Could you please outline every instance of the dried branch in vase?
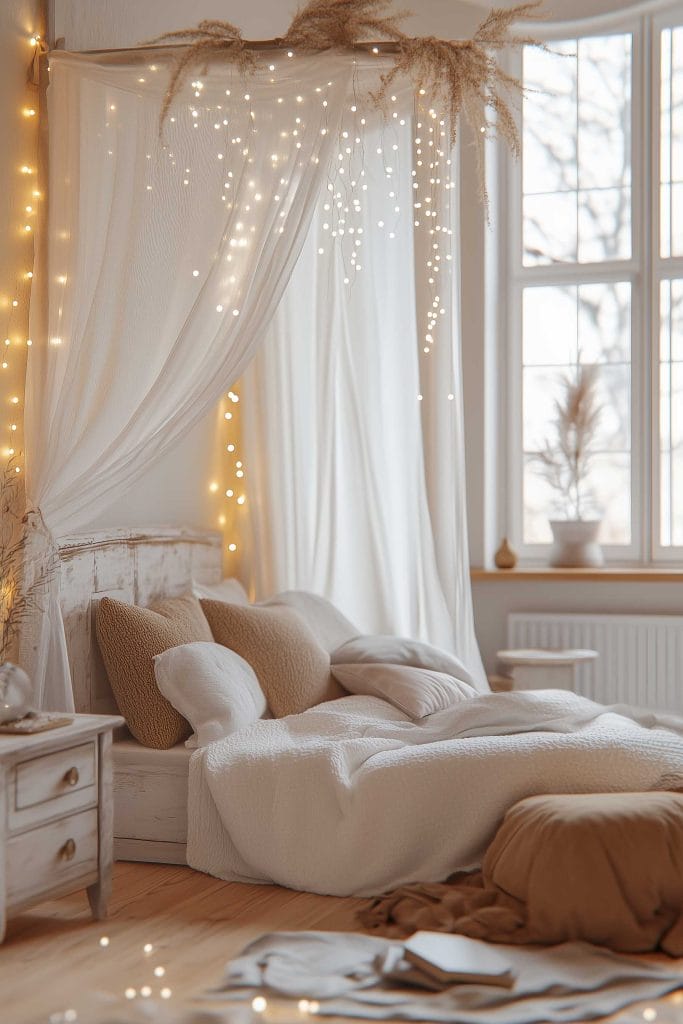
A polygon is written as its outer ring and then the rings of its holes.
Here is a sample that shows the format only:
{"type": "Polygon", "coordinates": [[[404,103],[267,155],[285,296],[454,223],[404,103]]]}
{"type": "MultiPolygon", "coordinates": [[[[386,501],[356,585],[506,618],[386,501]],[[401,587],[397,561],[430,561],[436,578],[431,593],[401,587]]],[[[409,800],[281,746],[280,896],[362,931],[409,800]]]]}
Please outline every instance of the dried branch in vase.
{"type": "Polygon", "coordinates": [[[56,566],[50,565],[39,570],[29,584],[25,579],[25,560],[28,524],[32,511],[24,513],[24,493],[22,481],[17,473],[14,459],[10,458],[0,476],[0,665],[10,657],[16,658],[19,635],[22,624],[33,610],[40,607],[46,585],[54,574],[56,566]]]}
{"type": "Polygon", "coordinates": [[[562,397],[555,402],[554,437],[546,440],[544,450],[536,455],[535,459],[540,465],[542,476],[557,496],[559,510],[569,518],[582,521],[587,511],[592,511],[592,498],[587,482],[593,456],[593,447],[602,413],[597,395],[598,367],[593,365],[581,365],[576,379],[568,375],[562,382],[562,397]]]}

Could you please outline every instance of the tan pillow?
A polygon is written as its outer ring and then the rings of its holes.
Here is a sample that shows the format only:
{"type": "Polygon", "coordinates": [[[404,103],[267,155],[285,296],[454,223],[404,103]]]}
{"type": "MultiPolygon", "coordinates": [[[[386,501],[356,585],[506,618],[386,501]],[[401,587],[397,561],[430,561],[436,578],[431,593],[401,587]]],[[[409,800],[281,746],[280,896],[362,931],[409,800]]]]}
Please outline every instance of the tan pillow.
{"type": "Polygon", "coordinates": [[[277,718],[300,713],[317,704],[343,696],[345,692],[331,676],[329,655],[320,645],[312,632],[298,613],[287,607],[241,606],[208,600],[201,600],[201,606],[209,623],[215,640],[239,654],[254,669],[273,715],[277,718]]]}
{"type": "Polygon", "coordinates": [[[114,696],[132,734],[143,745],[159,749],[169,748],[189,737],[192,731],[189,724],[159,691],[154,674],[154,657],[175,646],[198,641],[212,641],[211,631],[197,599],[189,596],[163,600],[146,609],[105,597],[99,602],[96,620],[97,638],[114,696]]]}

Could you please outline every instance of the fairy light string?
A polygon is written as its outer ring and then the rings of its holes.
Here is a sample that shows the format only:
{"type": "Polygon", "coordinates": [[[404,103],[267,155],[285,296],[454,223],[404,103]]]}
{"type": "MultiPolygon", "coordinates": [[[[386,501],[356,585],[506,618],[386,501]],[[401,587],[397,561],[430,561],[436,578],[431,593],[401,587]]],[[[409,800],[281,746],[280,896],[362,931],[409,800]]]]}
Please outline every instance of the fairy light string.
{"type": "Polygon", "coordinates": [[[13,267],[10,271],[0,293],[0,336],[1,344],[0,371],[4,384],[3,391],[5,415],[3,424],[4,442],[2,453],[6,465],[10,460],[17,474],[23,473],[23,408],[27,350],[33,344],[28,332],[28,318],[34,258],[34,230],[42,196],[37,177],[37,160],[39,100],[36,69],[37,62],[45,46],[40,34],[36,32],[25,37],[26,58],[31,70],[16,113],[17,129],[15,137],[21,139],[22,156],[16,163],[11,205],[14,215],[8,227],[8,243],[5,250],[13,267]]]}

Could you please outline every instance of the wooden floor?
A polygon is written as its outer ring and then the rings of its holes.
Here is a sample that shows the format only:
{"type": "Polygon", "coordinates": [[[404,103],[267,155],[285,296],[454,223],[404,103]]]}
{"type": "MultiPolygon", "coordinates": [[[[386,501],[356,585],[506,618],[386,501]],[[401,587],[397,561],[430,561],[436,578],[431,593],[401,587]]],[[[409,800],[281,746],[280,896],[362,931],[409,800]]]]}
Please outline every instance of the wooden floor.
{"type": "MultiPolygon", "coordinates": [[[[253,939],[267,931],[311,929],[354,930],[355,912],[366,900],[315,896],[270,886],[254,886],[225,883],[187,868],[121,862],[114,865],[114,885],[109,920],[93,923],[84,892],[50,902],[9,922],[6,944],[0,946],[0,1024],[178,1024],[215,1024],[259,1019],[257,1015],[231,1015],[229,1004],[201,1001],[196,997],[219,982],[224,964],[253,939]],[[136,1000],[126,1000],[125,989],[136,989],[136,1000]],[[160,999],[161,988],[171,989],[170,999],[160,999]],[[159,1010],[150,1015],[150,1001],[154,999],[159,1010]],[[154,975],[157,967],[165,969],[162,977],[154,975]],[[148,986],[151,991],[146,997],[139,991],[148,986]]],[[[280,1024],[301,1024],[312,1019],[295,1007],[270,1001],[262,1019],[280,1024]]],[[[662,1019],[671,1020],[672,1002],[681,1003],[680,993],[653,1005],[660,1007],[662,1019]]],[[[628,1020],[646,1019],[634,1006],[628,1020]]],[[[676,1005],[677,1019],[683,1021],[683,1005],[676,1005]]],[[[323,1018],[331,1024],[338,1018],[323,1018]]]]}
{"type": "MultiPolygon", "coordinates": [[[[48,903],[9,922],[6,943],[0,947],[0,1020],[5,1024],[48,1024],[51,1015],[75,1009],[79,1024],[93,1024],[110,1018],[115,1005],[138,1021],[135,1004],[125,999],[125,989],[149,986],[157,1000],[162,987],[172,990],[171,998],[161,1003],[170,1012],[178,1006],[210,1009],[192,998],[219,981],[224,964],[252,939],[267,931],[308,929],[353,930],[355,909],[367,901],[318,896],[267,886],[253,886],[225,883],[186,868],[120,862],[114,865],[113,897],[107,922],[92,922],[85,894],[80,893],[48,903]],[[154,967],[164,967],[163,978],[154,976],[154,967]],[[144,952],[146,943],[154,946],[151,955],[144,952]],[[105,935],[109,945],[99,945],[105,935]]],[[[288,1020],[304,1019],[297,1013],[288,1020]]]]}

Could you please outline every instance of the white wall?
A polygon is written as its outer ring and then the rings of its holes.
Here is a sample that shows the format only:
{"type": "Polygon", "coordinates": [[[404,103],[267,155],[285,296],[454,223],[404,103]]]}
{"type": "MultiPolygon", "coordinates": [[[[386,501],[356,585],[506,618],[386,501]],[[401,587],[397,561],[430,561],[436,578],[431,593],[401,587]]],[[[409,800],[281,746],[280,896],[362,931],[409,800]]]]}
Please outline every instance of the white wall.
{"type": "MultiPolygon", "coordinates": [[[[487,564],[500,538],[500,524],[494,489],[484,478],[485,471],[493,475],[490,452],[497,447],[496,402],[483,402],[487,381],[496,371],[496,351],[491,329],[496,311],[496,296],[484,297],[486,229],[480,207],[472,201],[475,182],[466,144],[462,195],[464,364],[471,550],[473,564],[487,564]]],[[[64,36],[67,49],[126,47],[168,30],[185,27],[207,17],[235,21],[250,38],[269,38],[285,31],[297,0],[167,0],[116,0],[54,0],[54,25],[56,36],[64,36]]],[[[538,583],[507,579],[493,582],[477,581],[474,585],[475,619],[483,655],[489,671],[495,668],[495,651],[505,644],[506,614],[511,611],[603,611],[683,613],[683,587],[674,583],[583,583],[561,581],[538,583]]],[[[147,478],[145,487],[126,495],[108,512],[108,522],[185,521],[196,508],[195,520],[214,521],[215,507],[206,493],[208,452],[215,424],[208,421],[147,478]]],[[[415,34],[435,34],[450,38],[467,36],[476,26],[488,5],[444,0],[406,0],[418,12],[406,25],[415,34]]],[[[626,6],[621,0],[547,0],[547,15],[559,20],[584,17],[626,6]]]]}

